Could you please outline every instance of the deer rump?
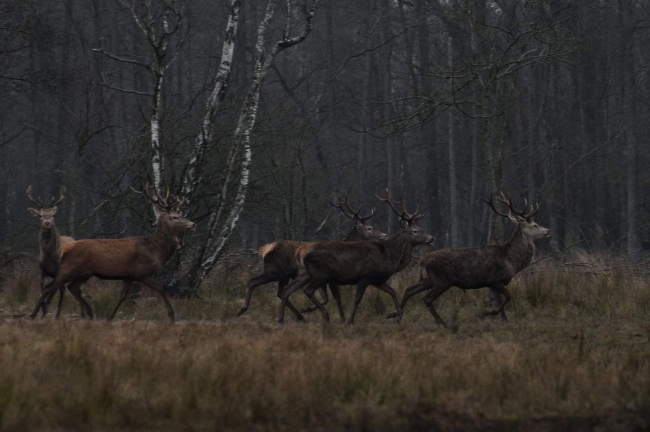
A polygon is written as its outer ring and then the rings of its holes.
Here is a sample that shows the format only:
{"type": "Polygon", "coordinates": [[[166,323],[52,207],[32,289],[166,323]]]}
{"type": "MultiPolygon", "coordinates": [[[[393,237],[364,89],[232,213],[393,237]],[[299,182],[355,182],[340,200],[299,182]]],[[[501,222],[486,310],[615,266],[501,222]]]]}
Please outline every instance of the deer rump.
{"type": "Polygon", "coordinates": [[[385,242],[371,241],[363,241],[359,242],[326,242],[326,244],[315,244],[299,249],[300,261],[312,280],[320,283],[335,282],[341,285],[355,285],[361,280],[368,281],[371,285],[382,284],[387,281],[394,272],[394,267],[402,267],[397,263],[388,263],[384,266],[378,264],[386,261],[387,250],[385,242]]]}
{"type": "Polygon", "coordinates": [[[307,243],[294,241],[279,241],[260,247],[260,259],[264,262],[265,272],[272,276],[282,279],[292,279],[296,277],[298,273],[298,267],[295,256],[295,253],[298,248],[307,243]]]}
{"type": "MultiPolygon", "coordinates": [[[[139,280],[141,276],[156,273],[162,266],[164,262],[151,255],[151,242],[146,236],[121,239],[104,239],[78,240],[62,247],[61,267],[59,272],[65,272],[69,264],[75,269],[75,277],[90,277],[94,276],[106,280],[139,280]]],[[[176,249],[172,244],[167,249],[167,256],[171,257],[176,249]]]]}
{"type": "Polygon", "coordinates": [[[535,250],[530,250],[520,268],[513,266],[508,257],[507,252],[503,247],[495,245],[493,246],[439,250],[428,255],[420,261],[420,265],[424,267],[429,277],[434,277],[456,287],[464,289],[477,289],[492,286],[496,284],[508,285],[517,272],[526,267],[532,259],[535,250]]]}

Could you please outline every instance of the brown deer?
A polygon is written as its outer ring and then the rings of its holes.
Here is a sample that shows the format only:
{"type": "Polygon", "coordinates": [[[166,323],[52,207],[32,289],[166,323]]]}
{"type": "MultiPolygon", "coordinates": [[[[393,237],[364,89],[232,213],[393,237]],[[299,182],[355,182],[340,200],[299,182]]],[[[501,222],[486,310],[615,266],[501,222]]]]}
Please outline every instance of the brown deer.
{"type": "MultiPolygon", "coordinates": [[[[40,219],[39,242],[39,253],[40,287],[42,293],[46,277],[54,279],[59,270],[60,262],[60,250],[61,246],[74,241],[73,237],[61,236],[55,224],[55,216],[57,212],[58,204],[64,200],[66,190],[64,186],[60,186],[60,194],[59,198],[52,197],[49,207],[42,205],[39,199],[34,198],[31,184],[26,191],[27,197],[37,208],[28,207],[27,210],[40,219]]],[[[43,317],[47,312],[47,308],[56,292],[53,291],[42,305],[42,311],[43,317]]],[[[61,287],[59,299],[60,304],[63,298],[65,288],[61,287]]]]}
{"type": "MultiPolygon", "coordinates": [[[[248,284],[243,307],[239,310],[238,317],[246,312],[249,307],[252,293],[257,286],[276,281],[278,282],[277,296],[280,297],[290,280],[295,278],[298,273],[298,265],[295,258],[296,249],[307,242],[281,240],[264,245],[259,248],[259,255],[264,264],[263,273],[251,279],[248,284]]],[[[344,200],[338,199],[338,204],[330,203],[333,207],[337,208],[354,221],[354,227],[343,241],[370,240],[386,240],[388,235],[372,227],[367,222],[375,213],[374,207],[369,215],[364,217],[360,216],[361,209],[354,211],[348,204],[347,195],[344,200]]],[[[330,287],[342,320],[346,319],[341,305],[339,288],[337,284],[331,282],[330,287]]],[[[287,300],[287,306],[294,314],[298,320],[304,321],[304,317],[298,312],[291,302],[287,300]]],[[[325,285],[320,290],[323,300],[323,305],[327,304],[329,299],[325,285]]],[[[301,312],[313,312],[316,308],[304,308],[301,312]]]]}
{"type": "Polygon", "coordinates": [[[78,240],[63,246],[59,271],[53,282],[46,286],[30,317],[35,316],[48,294],[68,283],[68,289],[80,303],[90,318],[93,318],[92,311],[87,303],[81,296],[79,288],[83,283],[93,276],[103,279],[124,281],[118,302],[107,319],[112,320],[128,293],[132,282],[137,281],[160,293],[167,309],[169,318],[174,322],[174,311],[161,285],[155,278],[167,261],[173,256],[179,245],[178,235],[184,232],[195,228],[195,224],[179,214],[178,210],[183,202],[177,197],[170,200],[168,190],[166,198],[162,196],[157,188],[154,189],[154,196],[150,195],[151,186],[146,183],[141,191],[133,190],[153,202],[155,211],[158,217],[155,231],[148,236],[119,239],[96,239],[78,240]]]}
{"type": "MultiPolygon", "coordinates": [[[[515,231],[511,239],[506,244],[481,247],[445,249],[426,254],[420,260],[421,274],[424,275],[416,285],[407,288],[399,306],[403,310],[406,303],[412,296],[423,291],[429,291],[423,301],[438,325],[447,326],[433,306],[433,301],[453,286],[463,289],[476,289],[488,287],[500,295],[500,304],[495,308],[482,313],[487,316],[501,314],[502,320],[507,321],[504,307],[512,298],[506,287],[514,276],[529,265],[535,252],[534,241],[539,238],[549,236],[550,230],[535,223],[532,219],[539,209],[538,203],[529,207],[525,200],[524,211],[518,212],[513,207],[512,200],[501,194],[500,201],[508,206],[508,213],[501,213],[495,206],[492,195],[489,200],[484,200],[497,215],[510,219],[515,225],[515,231]]],[[[389,314],[387,318],[393,317],[400,311],[389,314]]]]}
{"type": "Polygon", "coordinates": [[[424,216],[418,213],[410,214],[402,203],[403,212],[398,212],[387,190],[387,197],[379,199],[387,203],[400,219],[400,230],[386,241],[342,242],[321,242],[302,245],[296,251],[296,258],[303,269],[299,277],[283,291],[278,323],[282,323],[284,319],[284,309],[290,295],[303,287],[306,295],[321,312],[325,321],[329,323],[329,316],[326,309],[315,298],[314,293],[318,288],[332,282],[342,285],[358,284],[354,305],[348,323],[353,324],[357,309],[367,287],[373,285],[391,296],[398,311],[397,318],[401,319],[401,311],[395,291],[386,283],[392,275],[404,269],[412,260],[415,246],[434,243],[435,238],[429,234],[422,232],[415,223],[424,216]]]}

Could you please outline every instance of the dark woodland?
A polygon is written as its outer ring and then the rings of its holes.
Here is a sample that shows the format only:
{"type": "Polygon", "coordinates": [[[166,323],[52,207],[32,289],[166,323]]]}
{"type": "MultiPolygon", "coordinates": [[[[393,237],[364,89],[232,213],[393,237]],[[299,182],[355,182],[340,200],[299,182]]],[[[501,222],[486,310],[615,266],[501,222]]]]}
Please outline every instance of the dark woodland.
{"type": "Polygon", "coordinates": [[[118,238],[152,232],[153,209],[130,189],[149,181],[189,201],[183,214],[197,223],[197,230],[184,236],[182,249],[168,265],[170,289],[194,292],[219,259],[233,254],[251,258],[258,247],[272,240],[341,240],[351,228],[346,218],[331,208],[330,201],[346,195],[366,211],[378,207],[372,224],[384,232],[396,232],[398,220],[373,196],[387,189],[426,215],[419,226],[436,237],[435,248],[484,245],[505,240],[512,230],[482,202],[489,194],[504,191],[517,198],[543,204],[536,220],[554,234],[538,248],[547,255],[575,247],[637,258],[650,242],[648,197],[650,148],[644,141],[650,122],[648,68],[650,56],[650,1],[489,0],[324,0],[320,2],[135,0],[1,0],[0,5],[0,181],[0,258],[38,251],[38,220],[28,213],[27,186],[46,202],[64,185],[68,192],[55,217],[60,234],[80,238],[118,238]],[[236,9],[237,25],[228,22],[236,9]]]}

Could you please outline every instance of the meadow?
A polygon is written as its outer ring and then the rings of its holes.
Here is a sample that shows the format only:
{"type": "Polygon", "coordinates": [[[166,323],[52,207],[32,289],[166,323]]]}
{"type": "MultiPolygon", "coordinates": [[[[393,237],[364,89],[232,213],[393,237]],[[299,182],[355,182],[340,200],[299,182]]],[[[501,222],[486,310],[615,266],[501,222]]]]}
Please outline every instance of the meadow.
{"type": "MultiPolygon", "coordinates": [[[[39,288],[34,271],[17,270],[4,275],[0,287],[0,431],[229,430],[274,431],[304,430],[405,431],[513,431],[648,430],[650,420],[650,279],[623,266],[596,271],[547,265],[517,277],[511,285],[513,300],[507,307],[510,323],[477,317],[487,298],[487,290],[469,292],[453,289],[436,302],[437,309],[450,324],[449,330],[437,327],[418,296],[408,303],[401,324],[382,318],[393,309],[389,296],[369,287],[354,326],[339,324],[333,303],[328,305],[333,322],[326,326],[318,312],[308,315],[306,325],[295,322],[290,314],[285,325],[275,323],[279,301],[274,296],[275,286],[259,287],[245,316],[237,318],[248,272],[214,279],[203,288],[202,299],[172,299],[178,322],[169,323],[161,299],[144,288],[138,296],[126,301],[113,323],[103,320],[118,297],[118,284],[107,282],[89,283],[83,290],[97,316],[94,322],[79,319],[77,304],[68,293],[62,319],[56,322],[52,316],[32,321],[20,316],[31,311],[39,288]]],[[[418,277],[413,271],[392,280],[400,293],[418,277]]],[[[349,311],[354,289],[342,288],[344,305],[349,311]]],[[[308,305],[300,292],[295,303],[308,305]]]]}

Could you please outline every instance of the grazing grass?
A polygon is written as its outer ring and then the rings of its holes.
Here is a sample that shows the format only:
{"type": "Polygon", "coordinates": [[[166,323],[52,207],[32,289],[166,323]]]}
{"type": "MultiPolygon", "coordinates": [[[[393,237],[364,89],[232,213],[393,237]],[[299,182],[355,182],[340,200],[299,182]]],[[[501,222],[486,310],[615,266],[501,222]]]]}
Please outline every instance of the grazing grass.
{"type": "MultiPolygon", "coordinates": [[[[247,274],[225,283],[207,283],[201,300],[172,300],[179,322],[169,324],[162,301],[144,288],[140,297],[127,300],[113,322],[79,320],[77,303],[67,294],[63,320],[11,318],[30,311],[38,290],[37,279],[20,273],[3,280],[0,301],[0,430],[234,430],[273,431],[316,430],[402,431],[417,430],[550,430],[648,430],[650,417],[650,287],[647,280],[619,273],[577,274],[548,267],[516,279],[510,287],[514,299],[508,307],[509,323],[477,317],[487,298],[487,291],[469,292],[452,289],[435,303],[441,315],[451,324],[452,331],[438,328],[418,297],[408,302],[402,324],[382,318],[394,308],[389,296],[369,288],[354,326],[338,325],[334,305],[328,304],[333,323],[325,326],[318,312],[308,316],[308,324],[295,323],[290,313],[284,326],[275,323],[279,301],[274,297],[275,287],[259,287],[247,315],[236,319],[247,274]]],[[[98,318],[105,317],[118,297],[119,283],[95,282],[83,288],[98,318]]],[[[400,292],[417,279],[416,271],[393,280],[400,292]]],[[[354,289],[343,288],[343,301],[349,314],[354,289]]],[[[308,305],[300,293],[294,299],[301,306],[308,305]]]]}

